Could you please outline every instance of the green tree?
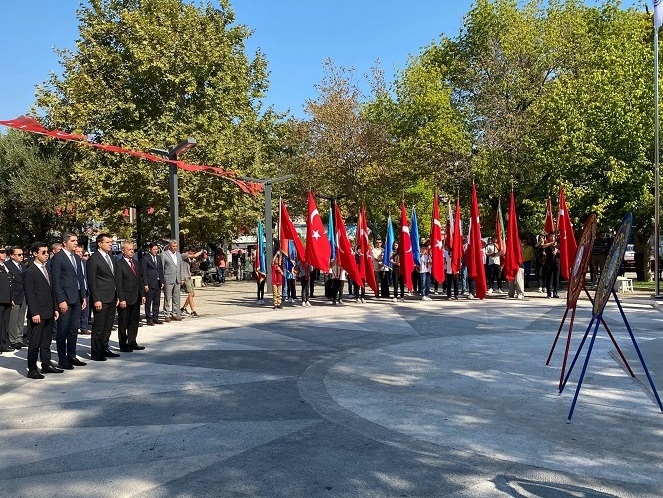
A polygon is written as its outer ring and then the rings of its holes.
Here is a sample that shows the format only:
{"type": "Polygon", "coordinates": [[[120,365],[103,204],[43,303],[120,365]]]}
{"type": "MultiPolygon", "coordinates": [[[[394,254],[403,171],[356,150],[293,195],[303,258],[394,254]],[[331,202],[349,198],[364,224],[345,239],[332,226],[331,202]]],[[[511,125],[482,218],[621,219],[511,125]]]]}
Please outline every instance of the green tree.
{"type": "Polygon", "coordinates": [[[384,161],[387,136],[382,126],[372,122],[362,114],[363,97],[354,79],[353,71],[335,65],[330,59],[324,63],[325,75],[317,87],[319,94],[317,99],[306,102],[306,111],[310,118],[301,120],[291,119],[288,123],[288,133],[286,142],[287,156],[284,160],[289,170],[296,174],[296,178],[291,186],[285,187],[301,200],[305,199],[305,192],[310,188],[316,192],[333,197],[343,196],[343,213],[356,217],[361,203],[365,201],[373,205],[379,202],[379,191],[386,183],[392,191],[395,186],[389,182],[389,173],[384,167],[384,161]]]}
{"type": "Polygon", "coordinates": [[[4,180],[0,185],[0,231],[3,243],[27,245],[37,239],[47,241],[57,236],[57,232],[67,229],[81,229],[81,223],[77,218],[75,193],[70,190],[71,180],[71,168],[62,158],[62,152],[58,153],[54,146],[22,132],[10,130],[7,134],[0,135],[0,175],[4,180]]]}
{"type": "MultiPolygon", "coordinates": [[[[227,0],[220,0],[217,8],[210,3],[199,6],[180,0],[92,0],[78,10],[80,32],[76,51],[59,50],[63,73],[62,77],[53,74],[45,85],[38,89],[37,104],[48,126],[84,133],[102,129],[105,142],[141,150],[170,147],[189,136],[197,138],[198,145],[183,158],[189,162],[220,165],[227,169],[259,175],[265,157],[275,146],[271,143],[278,135],[279,117],[270,109],[263,109],[260,100],[268,86],[266,58],[259,52],[250,60],[245,53],[245,41],[250,34],[248,26],[235,23],[234,13],[227,0]]],[[[91,218],[105,223],[109,230],[122,231],[124,222],[119,214],[130,205],[155,208],[154,214],[147,217],[145,223],[163,236],[168,233],[168,174],[165,166],[124,156],[81,150],[74,164],[81,210],[91,218]]],[[[202,242],[233,233],[259,201],[246,196],[229,181],[203,174],[180,172],[180,217],[182,234],[190,241],[202,242]]]]}

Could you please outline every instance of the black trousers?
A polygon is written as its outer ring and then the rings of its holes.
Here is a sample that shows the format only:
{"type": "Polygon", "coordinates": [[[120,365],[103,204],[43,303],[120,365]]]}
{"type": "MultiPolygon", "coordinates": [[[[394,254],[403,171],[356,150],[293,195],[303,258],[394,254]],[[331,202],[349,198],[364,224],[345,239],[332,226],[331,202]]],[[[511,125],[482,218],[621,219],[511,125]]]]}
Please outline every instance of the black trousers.
{"type": "Polygon", "coordinates": [[[390,298],[390,291],[389,282],[390,272],[386,271],[380,271],[380,297],[390,298]]]}
{"type": "Polygon", "coordinates": [[[0,347],[5,348],[10,346],[9,335],[9,326],[12,303],[0,303],[0,347]]]}
{"type": "Polygon", "coordinates": [[[257,296],[258,300],[264,300],[265,286],[266,279],[261,280],[263,281],[257,281],[257,296]]]}
{"type": "Polygon", "coordinates": [[[451,299],[452,289],[453,285],[454,297],[457,298],[458,296],[458,274],[447,273],[446,275],[447,287],[446,292],[447,290],[447,297],[451,299]]]}
{"type": "Polygon", "coordinates": [[[333,300],[342,300],[344,284],[344,281],[339,279],[333,279],[333,300]]]}
{"type": "Polygon", "coordinates": [[[50,344],[51,346],[54,318],[46,319],[41,319],[39,324],[34,324],[28,315],[28,342],[27,361],[29,370],[37,370],[37,363],[38,355],[41,359],[42,368],[50,365],[51,357],[50,344]]]}
{"type": "Polygon", "coordinates": [[[398,289],[400,288],[400,299],[404,298],[404,280],[400,273],[398,266],[394,265],[393,268],[393,276],[394,298],[398,298],[398,289]]]}
{"type": "Polygon", "coordinates": [[[81,315],[81,303],[68,304],[68,309],[66,313],[61,313],[57,321],[57,328],[56,341],[58,357],[58,362],[62,364],[68,362],[70,358],[76,358],[76,346],[81,315]]]}
{"type": "Polygon", "coordinates": [[[118,340],[120,347],[135,346],[137,337],[140,314],[140,301],[133,304],[127,304],[126,308],[117,307],[118,319],[118,340]]]}
{"type": "Polygon", "coordinates": [[[307,278],[303,277],[300,278],[301,290],[301,296],[302,302],[308,302],[309,300],[309,282],[307,278]]]}
{"type": "Polygon", "coordinates": [[[91,347],[91,355],[102,355],[105,350],[108,349],[109,341],[115,316],[116,308],[115,302],[110,303],[102,303],[102,307],[101,311],[95,311],[95,318],[92,326],[91,347]]]}
{"type": "Polygon", "coordinates": [[[145,310],[146,320],[154,322],[158,320],[159,316],[161,296],[161,290],[160,286],[154,287],[155,288],[150,287],[147,292],[145,306],[145,310]]]}

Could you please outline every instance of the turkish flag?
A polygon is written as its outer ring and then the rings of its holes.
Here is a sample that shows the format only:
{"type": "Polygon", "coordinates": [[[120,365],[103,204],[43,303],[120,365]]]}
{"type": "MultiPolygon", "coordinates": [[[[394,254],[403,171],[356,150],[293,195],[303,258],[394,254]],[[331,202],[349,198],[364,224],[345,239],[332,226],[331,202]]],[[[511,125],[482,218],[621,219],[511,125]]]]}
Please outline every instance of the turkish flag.
{"type": "Polygon", "coordinates": [[[558,218],[559,240],[560,272],[563,278],[568,281],[570,276],[570,269],[574,262],[577,246],[574,233],[565,199],[564,188],[560,184],[558,205],[559,207],[558,218]]]}
{"type": "MultiPolygon", "coordinates": [[[[306,262],[306,251],[291,219],[284,201],[282,199],[280,204],[281,208],[281,216],[279,229],[280,233],[280,240],[282,244],[286,240],[292,240],[296,249],[298,258],[302,261],[306,262]]],[[[285,255],[288,256],[288,252],[286,248],[285,255]]]]}
{"type": "Polygon", "coordinates": [[[547,203],[545,222],[544,230],[546,234],[550,234],[555,232],[555,226],[553,216],[552,205],[550,196],[548,196],[547,203]]]}
{"type": "Polygon", "coordinates": [[[431,257],[432,263],[431,274],[436,281],[441,284],[445,279],[444,257],[443,250],[444,241],[443,243],[438,200],[437,192],[434,193],[431,232],[431,257]]]}
{"type": "Polygon", "coordinates": [[[362,206],[358,223],[359,237],[359,244],[361,253],[360,262],[360,272],[366,283],[374,292],[377,297],[378,294],[378,289],[375,276],[373,269],[373,261],[372,250],[369,239],[369,234],[367,225],[366,212],[365,207],[362,206]]]}
{"type": "Polygon", "coordinates": [[[324,227],[312,194],[309,190],[308,205],[307,227],[306,246],[306,260],[309,264],[318,269],[325,272],[329,269],[331,250],[328,239],[325,233],[324,227]]]}
{"type": "Polygon", "coordinates": [[[514,281],[519,271],[520,265],[523,261],[522,252],[519,236],[515,206],[515,196],[512,190],[510,202],[507,227],[506,244],[505,265],[504,270],[506,279],[510,281],[514,281]]]}
{"type": "Polygon", "coordinates": [[[354,282],[362,287],[364,286],[363,281],[356,262],[353,250],[348,237],[346,229],[338,203],[335,203],[335,212],[334,221],[336,233],[336,245],[337,243],[336,257],[338,264],[346,271],[348,275],[354,282]]]}
{"type": "Polygon", "coordinates": [[[467,264],[470,269],[474,272],[470,275],[475,278],[475,287],[476,297],[480,299],[484,298],[486,294],[486,275],[484,270],[481,231],[479,211],[477,193],[475,184],[472,185],[470,213],[471,219],[470,248],[468,248],[469,256],[472,261],[472,265],[467,264]]]}
{"type": "Polygon", "coordinates": [[[451,265],[452,273],[457,274],[461,268],[462,250],[463,252],[462,244],[461,221],[461,216],[459,199],[457,198],[454,215],[454,225],[452,237],[451,252],[451,265]]]}
{"type": "Polygon", "coordinates": [[[412,274],[414,267],[414,263],[412,251],[412,244],[405,205],[402,202],[401,209],[401,227],[399,241],[399,270],[405,285],[410,293],[413,289],[412,280],[412,274]]]}

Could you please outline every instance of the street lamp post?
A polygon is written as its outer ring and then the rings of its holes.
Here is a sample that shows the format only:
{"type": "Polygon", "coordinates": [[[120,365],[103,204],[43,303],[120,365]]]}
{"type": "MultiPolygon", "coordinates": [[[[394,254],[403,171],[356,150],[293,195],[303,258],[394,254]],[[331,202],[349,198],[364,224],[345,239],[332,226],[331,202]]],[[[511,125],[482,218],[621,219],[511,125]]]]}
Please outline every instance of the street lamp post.
{"type": "MultiPolygon", "coordinates": [[[[273,258],[273,245],[272,222],[272,213],[271,198],[272,192],[271,188],[272,184],[288,180],[294,177],[293,173],[282,177],[274,178],[259,179],[243,176],[239,178],[243,180],[261,184],[264,186],[265,196],[265,227],[266,249],[266,255],[268,258],[273,258]]],[[[271,259],[266,265],[267,282],[271,282],[271,259]]]]}
{"type": "MultiPolygon", "coordinates": [[[[175,240],[179,242],[180,238],[179,219],[178,184],[178,177],[177,166],[171,162],[169,164],[169,181],[170,203],[171,227],[171,240],[175,240]]],[[[193,138],[188,138],[180,143],[176,146],[167,150],[161,149],[150,149],[151,153],[165,157],[170,161],[177,161],[180,156],[190,149],[197,145],[197,141],[193,138]]]]}

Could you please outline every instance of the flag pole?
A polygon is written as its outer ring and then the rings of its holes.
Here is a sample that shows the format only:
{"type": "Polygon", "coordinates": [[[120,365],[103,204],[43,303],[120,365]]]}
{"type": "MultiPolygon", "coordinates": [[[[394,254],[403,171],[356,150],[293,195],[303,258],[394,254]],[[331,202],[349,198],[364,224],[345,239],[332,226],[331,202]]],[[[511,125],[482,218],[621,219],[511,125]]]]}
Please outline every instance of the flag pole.
{"type": "Polygon", "coordinates": [[[655,149],[654,153],[655,157],[655,205],[654,242],[655,298],[660,296],[660,277],[659,258],[660,250],[659,246],[660,242],[660,211],[659,188],[660,181],[659,160],[659,125],[658,72],[658,33],[659,29],[655,21],[654,26],[654,102],[655,111],[654,115],[655,137],[655,149]]]}

